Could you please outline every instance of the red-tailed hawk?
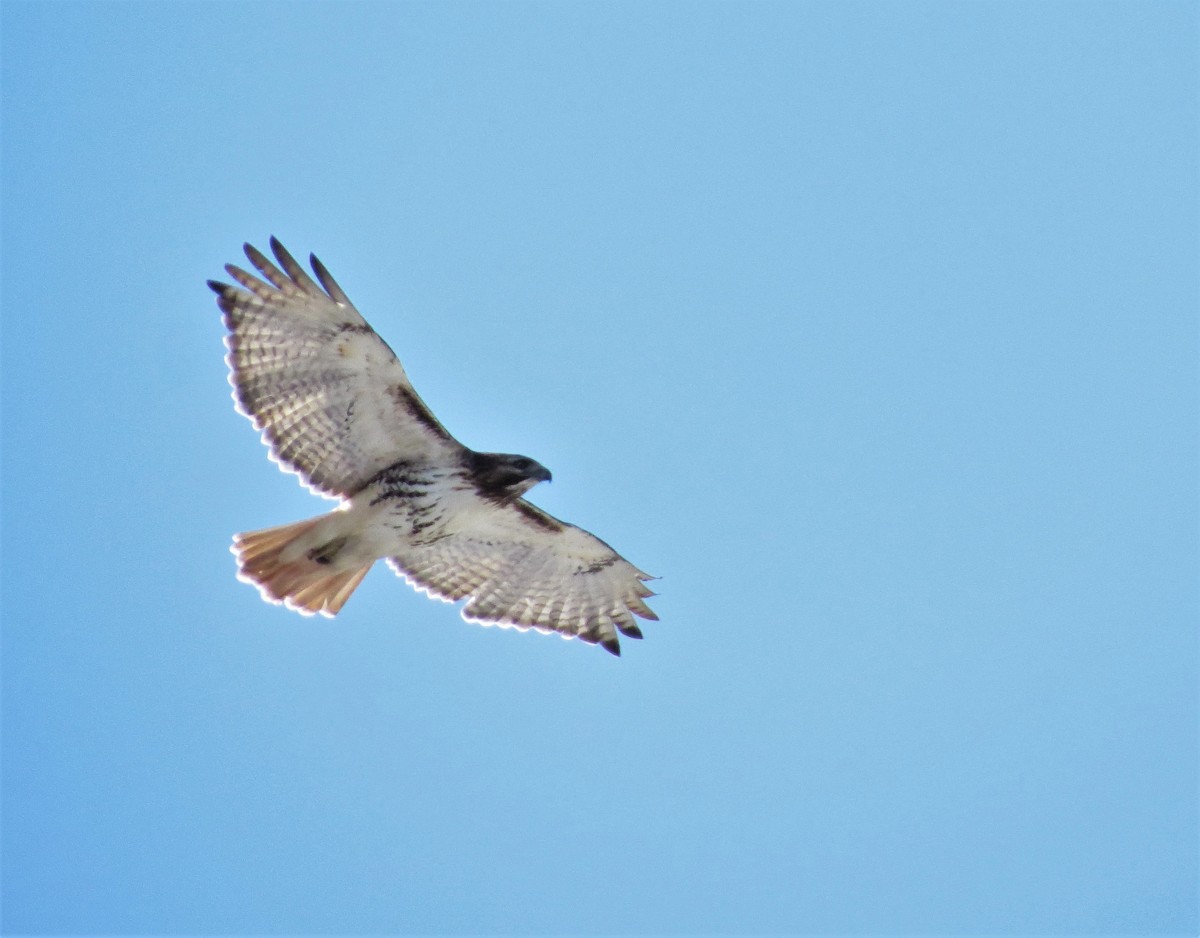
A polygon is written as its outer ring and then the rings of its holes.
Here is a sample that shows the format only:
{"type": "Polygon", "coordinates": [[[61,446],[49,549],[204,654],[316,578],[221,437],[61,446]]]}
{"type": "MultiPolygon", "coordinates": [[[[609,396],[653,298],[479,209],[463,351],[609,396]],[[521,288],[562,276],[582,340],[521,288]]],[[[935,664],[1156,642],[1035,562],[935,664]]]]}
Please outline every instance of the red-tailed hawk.
{"type": "Polygon", "coordinates": [[[319,494],[341,500],[337,509],[318,518],[234,536],[240,578],[256,586],[264,598],[306,614],[336,615],[377,559],[383,558],[416,588],[445,601],[468,600],[461,614],[468,621],[575,636],[619,654],[618,632],[635,639],[643,636],[633,617],[658,618],[642,601],[653,594],[643,583],[650,578],[589,532],[551,517],[521,496],[551,474],[530,457],[472,451],[450,435],[415,392],[395,354],[363,318],[315,255],[309,258],[319,286],[274,237],[270,243],[279,267],[247,243],[243,250],[261,277],[229,264],[225,269],[241,288],[209,280],[229,331],[227,360],[237,408],[252,421],[275,460],[319,494]]]}

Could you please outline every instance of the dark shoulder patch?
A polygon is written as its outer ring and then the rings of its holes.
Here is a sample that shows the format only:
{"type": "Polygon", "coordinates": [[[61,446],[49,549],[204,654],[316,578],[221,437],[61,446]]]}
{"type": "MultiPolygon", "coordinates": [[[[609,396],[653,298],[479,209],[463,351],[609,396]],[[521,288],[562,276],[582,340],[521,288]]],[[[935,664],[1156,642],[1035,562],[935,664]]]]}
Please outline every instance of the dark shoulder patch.
{"type": "Polygon", "coordinates": [[[427,407],[410,388],[398,384],[392,386],[389,390],[395,401],[415,420],[424,426],[435,435],[446,440],[452,440],[449,434],[441,425],[427,407]]]}
{"type": "Polygon", "coordinates": [[[524,520],[533,526],[552,533],[561,533],[565,526],[523,499],[518,499],[512,502],[512,506],[524,520]]]}
{"type": "Polygon", "coordinates": [[[620,558],[614,553],[609,556],[596,561],[586,567],[576,571],[574,575],[585,575],[597,573],[612,566],[620,558]]]}

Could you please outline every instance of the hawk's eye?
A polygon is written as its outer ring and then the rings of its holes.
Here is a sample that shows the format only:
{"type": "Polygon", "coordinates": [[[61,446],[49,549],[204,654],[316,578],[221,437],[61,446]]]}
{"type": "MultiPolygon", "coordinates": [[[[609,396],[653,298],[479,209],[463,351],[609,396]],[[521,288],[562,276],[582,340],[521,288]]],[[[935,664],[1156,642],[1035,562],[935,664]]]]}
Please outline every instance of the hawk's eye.
{"type": "Polygon", "coordinates": [[[530,460],[523,458],[518,458],[514,464],[517,469],[523,471],[527,470],[530,466],[530,460]]]}

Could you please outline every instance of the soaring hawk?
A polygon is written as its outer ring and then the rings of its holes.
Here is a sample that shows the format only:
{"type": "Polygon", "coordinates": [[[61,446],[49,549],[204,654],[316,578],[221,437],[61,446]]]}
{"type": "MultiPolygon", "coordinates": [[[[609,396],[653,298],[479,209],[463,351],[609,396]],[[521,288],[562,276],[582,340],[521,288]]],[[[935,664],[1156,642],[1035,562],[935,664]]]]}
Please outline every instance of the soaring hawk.
{"type": "Polygon", "coordinates": [[[418,396],[395,354],[363,318],[317,258],[310,256],[315,282],[274,237],[269,241],[278,266],[249,244],[243,248],[260,277],[231,264],[224,268],[240,287],[209,280],[227,327],[228,365],[238,409],[251,420],[274,459],[318,494],[340,500],[338,508],[320,517],[234,536],[240,579],[257,586],[263,598],[306,614],[336,615],[377,559],[383,558],[417,589],[448,602],[467,599],[462,615],[467,621],[557,633],[619,652],[618,634],[642,638],[634,617],[658,618],[643,601],[653,594],[643,583],[651,579],[590,533],[550,516],[522,497],[535,483],[551,480],[551,472],[529,457],[474,451],[456,441],[418,396]]]}

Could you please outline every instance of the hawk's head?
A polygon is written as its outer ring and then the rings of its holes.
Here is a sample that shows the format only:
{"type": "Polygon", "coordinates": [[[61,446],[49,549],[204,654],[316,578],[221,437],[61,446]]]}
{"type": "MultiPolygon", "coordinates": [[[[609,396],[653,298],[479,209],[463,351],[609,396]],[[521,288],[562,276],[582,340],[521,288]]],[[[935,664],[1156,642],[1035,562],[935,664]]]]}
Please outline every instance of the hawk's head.
{"type": "Polygon", "coordinates": [[[471,456],[470,472],[475,483],[483,496],[503,501],[509,501],[519,497],[541,481],[551,481],[551,473],[538,462],[528,457],[512,454],[482,453],[474,452],[471,456]]]}

